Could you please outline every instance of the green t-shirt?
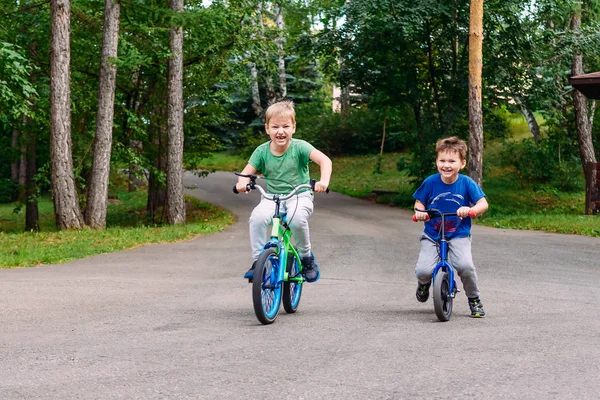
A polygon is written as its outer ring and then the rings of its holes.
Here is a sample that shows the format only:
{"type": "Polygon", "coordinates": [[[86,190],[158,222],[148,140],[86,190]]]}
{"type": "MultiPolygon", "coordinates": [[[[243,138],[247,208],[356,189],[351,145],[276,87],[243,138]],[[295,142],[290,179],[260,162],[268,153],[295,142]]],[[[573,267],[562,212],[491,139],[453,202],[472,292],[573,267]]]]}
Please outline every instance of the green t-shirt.
{"type": "Polygon", "coordinates": [[[315,149],[311,144],[303,140],[297,139],[291,139],[290,146],[283,155],[279,156],[273,155],[270,150],[270,141],[264,143],[257,147],[251,156],[249,162],[255,169],[260,170],[267,179],[267,192],[273,194],[284,194],[288,193],[296,186],[310,183],[309,169],[308,167],[310,160],[309,155],[315,149]]]}

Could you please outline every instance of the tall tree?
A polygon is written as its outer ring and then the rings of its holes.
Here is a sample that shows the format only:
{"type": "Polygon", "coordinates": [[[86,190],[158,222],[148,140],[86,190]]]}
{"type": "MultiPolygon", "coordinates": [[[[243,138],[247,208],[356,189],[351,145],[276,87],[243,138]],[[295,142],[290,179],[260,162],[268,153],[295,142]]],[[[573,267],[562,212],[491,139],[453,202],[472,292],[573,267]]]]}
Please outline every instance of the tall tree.
{"type": "MultiPolygon", "coordinates": [[[[169,59],[168,78],[168,123],[167,134],[168,138],[167,151],[167,178],[166,211],[167,224],[185,224],[186,213],[183,190],[183,146],[184,142],[183,125],[184,114],[183,109],[183,27],[179,24],[170,28],[170,45],[171,55],[169,59]]],[[[183,12],[184,0],[170,0],[170,8],[177,13],[183,12]]]]}
{"type": "Polygon", "coordinates": [[[98,87],[98,112],[96,120],[96,132],[94,140],[94,153],[92,171],[90,178],[85,216],[87,225],[93,228],[104,228],[106,224],[107,199],[113,131],[114,103],[116,79],[116,66],[113,59],[117,57],[120,14],[120,0],[105,0],[104,13],[103,38],[99,86],[98,87]]]}
{"type": "Polygon", "coordinates": [[[70,71],[70,0],[51,0],[51,47],[50,122],[50,151],[52,171],[52,186],[56,224],[58,229],[80,228],[84,226],[75,185],[71,148],[70,71]]]}
{"type": "Polygon", "coordinates": [[[482,185],[483,165],[483,127],[482,104],[481,91],[482,93],[482,71],[483,59],[482,52],[483,30],[483,0],[471,0],[470,7],[469,53],[469,153],[468,157],[469,159],[468,168],[470,177],[481,186],[482,185]]]}
{"type": "MultiPolygon", "coordinates": [[[[577,90],[573,90],[573,102],[574,106],[581,163],[584,171],[588,163],[596,163],[596,159],[592,137],[592,125],[588,116],[588,103],[587,99],[582,93],[577,90]]],[[[582,75],[584,73],[583,68],[583,59],[580,51],[576,50],[572,57],[571,72],[572,76],[582,75]]],[[[581,5],[577,4],[571,19],[570,27],[577,37],[581,26],[581,5]]],[[[590,181],[586,181],[586,189],[590,191],[593,187],[594,178],[592,175],[590,181]]],[[[590,178],[586,173],[586,179],[590,178]]]]}
{"type": "Polygon", "coordinates": [[[285,40],[285,27],[283,17],[282,4],[274,4],[275,10],[275,20],[277,28],[277,36],[275,40],[277,46],[278,60],[278,64],[279,86],[280,86],[279,95],[277,101],[285,99],[287,96],[287,83],[286,79],[285,56],[284,48],[285,40]]]}

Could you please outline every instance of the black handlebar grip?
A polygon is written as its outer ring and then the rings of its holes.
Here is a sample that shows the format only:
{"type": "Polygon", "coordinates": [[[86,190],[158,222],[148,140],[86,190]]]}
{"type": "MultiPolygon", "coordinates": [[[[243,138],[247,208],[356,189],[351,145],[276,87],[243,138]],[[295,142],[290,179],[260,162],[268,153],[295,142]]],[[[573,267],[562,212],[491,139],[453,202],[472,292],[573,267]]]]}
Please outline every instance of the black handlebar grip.
{"type": "Polygon", "coordinates": [[[233,193],[238,194],[239,194],[239,192],[236,187],[237,186],[233,186],[233,193]]]}
{"type": "MultiPolygon", "coordinates": [[[[310,182],[310,184],[313,190],[313,192],[315,187],[316,181],[315,179],[311,179],[310,182]]],[[[330,190],[329,187],[326,189],[326,193],[329,193],[330,190]]]]}

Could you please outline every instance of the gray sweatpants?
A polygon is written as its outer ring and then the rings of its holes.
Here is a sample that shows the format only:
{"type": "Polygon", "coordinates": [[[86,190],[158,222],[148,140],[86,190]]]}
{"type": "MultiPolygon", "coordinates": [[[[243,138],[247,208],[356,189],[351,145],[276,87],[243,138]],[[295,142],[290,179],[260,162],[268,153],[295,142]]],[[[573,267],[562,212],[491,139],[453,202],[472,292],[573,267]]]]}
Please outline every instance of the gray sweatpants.
{"type": "MultiPolygon", "coordinates": [[[[311,248],[308,220],[313,211],[313,198],[311,192],[304,192],[281,203],[281,212],[287,212],[287,220],[290,226],[292,233],[292,239],[295,243],[297,251],[301,257],[310,256],[311,248]]],[[[261,251],[266,243],[267,235],[270,231],[268,229],[271,224],[275,209],[275,202],[261,197],[261,201],[252,211],[249,221],[249,230],[252,255],[253,260],[257,260],[261,251]]]]}
{"type": "MultiPolygon", "coordinates": [[[[457,238],[448,241],[448,252],[449,262],[456,270],[462,282],[467,297],[472,298],[479,297],[480,293],[478,286],[478,281],[475,266],[473,262],[471,248],[471,236],[467,237],[457,238]]],[[[423,284],[431,281],[434,268],[439,261],[437,244],[423,233],[420,239],[421,248],[415,270],[415,275],[419,282],[423,284]]]]}

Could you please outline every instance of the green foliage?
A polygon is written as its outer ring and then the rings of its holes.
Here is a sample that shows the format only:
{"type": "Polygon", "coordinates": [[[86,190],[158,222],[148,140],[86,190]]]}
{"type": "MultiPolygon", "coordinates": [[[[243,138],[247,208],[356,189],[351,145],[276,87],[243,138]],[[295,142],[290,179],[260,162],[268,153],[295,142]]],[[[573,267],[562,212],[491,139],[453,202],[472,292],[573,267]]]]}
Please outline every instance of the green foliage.
{"type": "Polygon", "coordinates": [[[33,68],[30,60],[25,57],[23,49],[16,45],[4,42],[0,42],[0,105],[0,117],[12,120],[17,121],[23,116],[32,116],[32,107],[38,95],[36,90],[30,79],[30,74],[33,68]]]}
{"type": "MultiPolygon", "coordinates": [[[[355,110],[347,119],[340,114],[326,111],[321,114],[304,115],[298,113],[297,137],[308,141],[325,153],[330,155],[367,154],[379,153],[383,131],[383,114],[364,108],[355,110]]],[[[392,110],[387,121],[387,129],[385,141],[385,152],[395,152],[403,150],[412,139],[411,133],[405,130],[401,114],[392,110]]]]}
{"type": "Polygon", "coordinates": [[[517,177],[522,188],[539,189],[546,186],[567,192],[581,191],[584,187],[579,159],[565,148],[561,149],[558,144],[548,139],[543,139],[539,144],[535,144],[530,138],[519,142],[506,142],[503,151],[503,166],[512,168],[517,177]]]}

